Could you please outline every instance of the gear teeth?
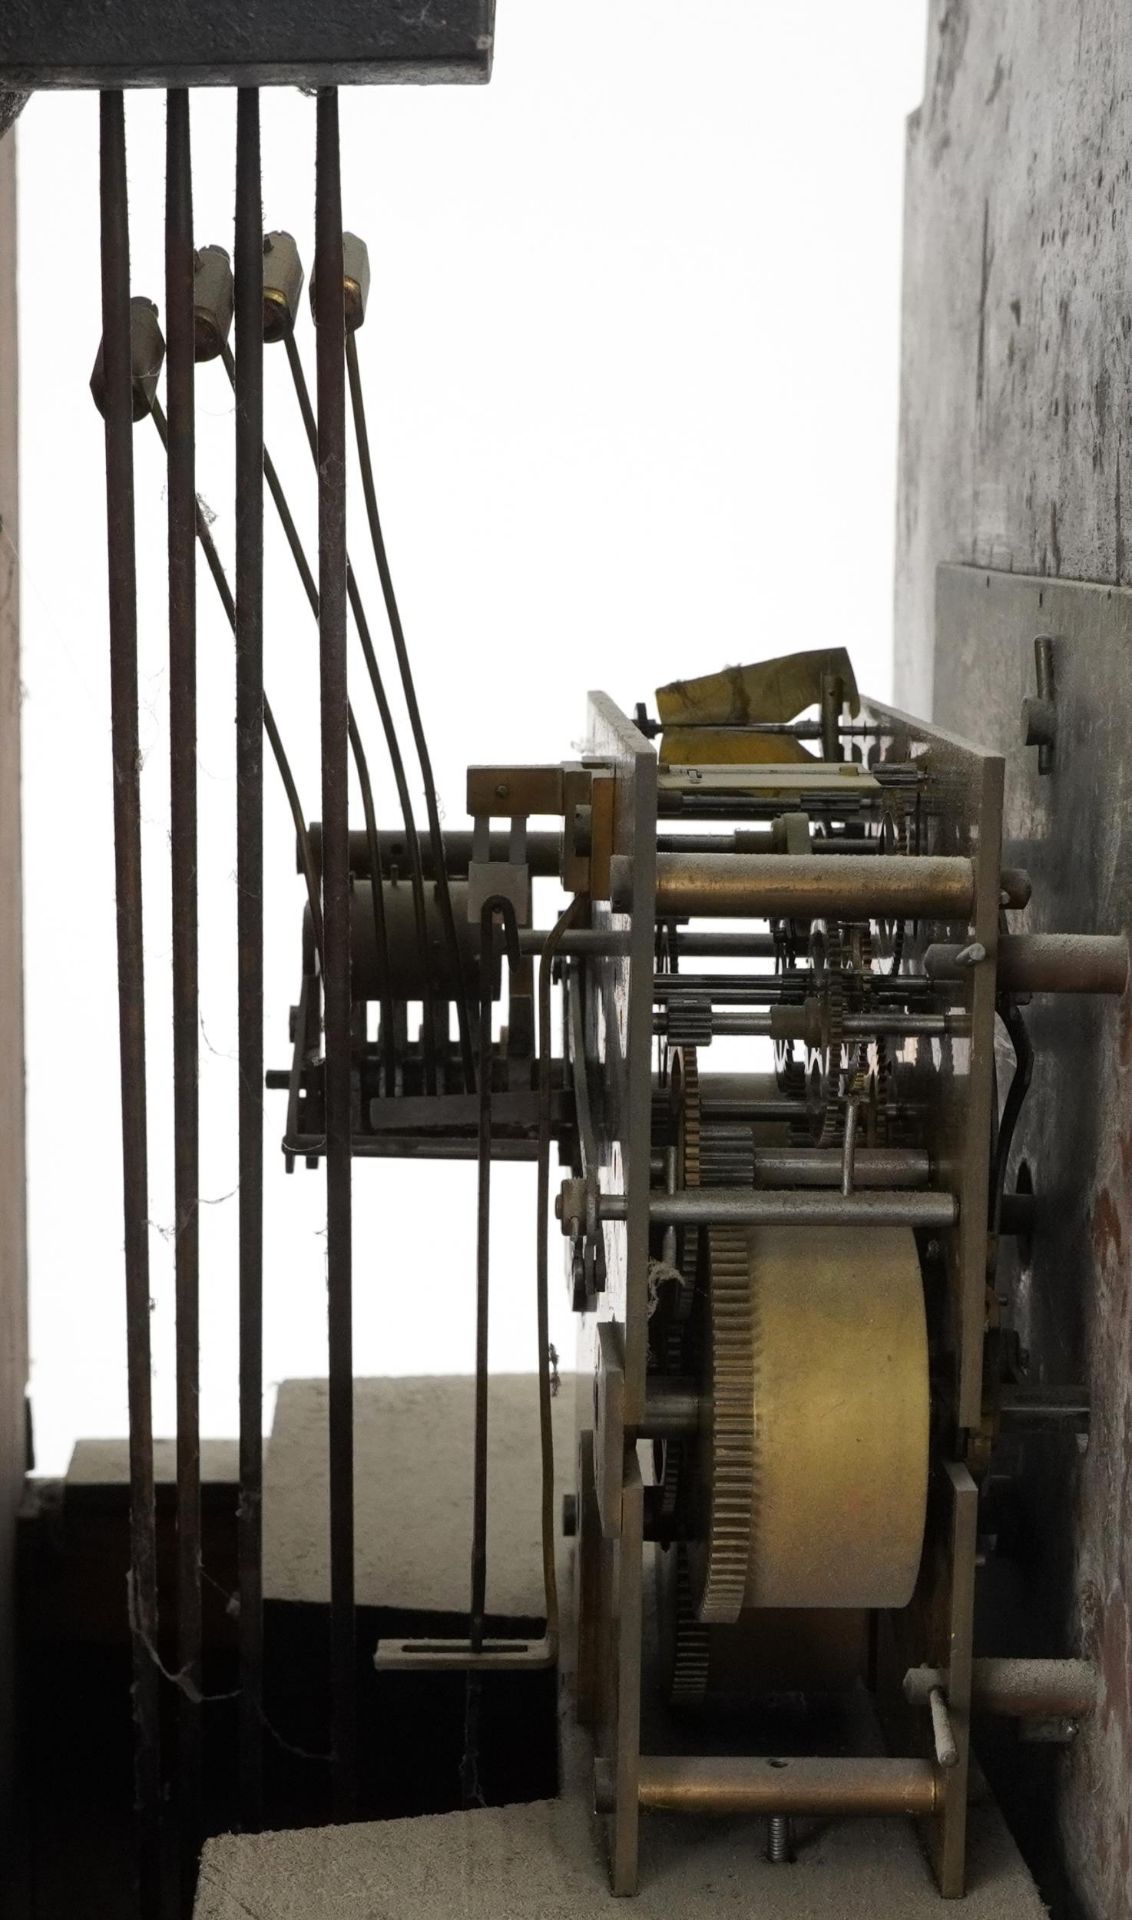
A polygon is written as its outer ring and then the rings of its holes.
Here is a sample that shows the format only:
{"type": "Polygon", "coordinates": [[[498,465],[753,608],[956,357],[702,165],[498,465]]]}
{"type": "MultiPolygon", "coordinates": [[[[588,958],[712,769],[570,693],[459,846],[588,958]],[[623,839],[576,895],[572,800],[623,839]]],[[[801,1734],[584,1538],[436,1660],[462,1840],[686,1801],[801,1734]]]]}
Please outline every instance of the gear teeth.
{"type": "MultiPolygon", "coordinates": [[[[696,1047],[686,1046],[679,1050],[679,1083],[681,1091],[681,1115],[679,1180],[683,1188],[699,1188],[703,1178],[703,1137],[698,1058],[696,1047]]],[[[695,1228],[688,1228],[684,1231],[681,1255],[681,1269],[684,1280],[683,1300],[689,1313],[696,1284],[699,1234],[695,1228]]]]}
{"type": "Polygon", "coordinates": [[[678,1057],[682,1100],[682,1153],[681,1184],[685,1187],[698,1187],[701,1183],[701,1161],[702,1135],[698,1056],[696,1046],[686,1045],[680,1048],[678,1057]]]}
{"type": "MultiPolygon", "coordinates": [[[[701,1182],[702,1133],[697,1051],[694,1046],[682,1046],[672,1055],[672,1093],[679,1098],[679,1152],[678,1179],[682,1187],[698,1187],[701,1182]]],[[[675,1375],[684,1371],[686,1335],[694,1301],[697,1271],[698,1233],[690,1228],[684,1231],[679,1263],[682,1283],[667,1335],[664,1360],[665,1372],[675,1375]]],[[[680,1482],[687,1451],[682,1441],[672,1437],[664,1443],[660,1501],[661,1517],[668,1524],[674,1521],[679,1501],[680,1482]]]]}
{"type": "Polygon", "coordinates": [[[712,1008],[710,998],[700,994],[682,994],[674,991],[667,996],[666,1038],[670,1047],[694,1048],[699,1045],[710,1045],[713,1035],[712,1008]]]}
{"type": "Polygon", "coordinates": [[[710,1629],[696,1617],[687,1549],[682,1543],[673,1548],[677,1555],[675,1645],[669,1700],[674,1707],[692,1707],[702,1705],[708,1689],[710,1670],[710,1629]]]}
{"type": "Polygon", "coordinates": [[[749,1255],[745,1237],[734,1228],[716,1227],[709,1231],[713,1431],[710,1506],[704,1586],[698,1609],[698,1620],[705,1625],[734,1623],[742,1609],[750,1554],[753,1502],[755,1490],[754,1334],[749,1255]]]}
{"type": "Polygon", "coordinates": [[[827,995],[828,1030],[825,1053],[823,1094],[824,1102],[818,1145],[826,1147],[836,1144],[840,1133],[842,1115],[841,1098],[841,1084],[843,1060],[843,1024],[845,1009],[845,989],[843,969],[846,962],[841,935],[830,929],[827,935],[829,943],[827,954],[828,978],[827,995]]]}
{"type": "Polygon", "coordinates": [[[706,1186],[719,1185],[751,1186],[754,1178],[754,1130],[748,1125],[734,1127],[722,1122],[716,1123],[705,1130],[701,1153],[701,1184],[706,1186]]]}

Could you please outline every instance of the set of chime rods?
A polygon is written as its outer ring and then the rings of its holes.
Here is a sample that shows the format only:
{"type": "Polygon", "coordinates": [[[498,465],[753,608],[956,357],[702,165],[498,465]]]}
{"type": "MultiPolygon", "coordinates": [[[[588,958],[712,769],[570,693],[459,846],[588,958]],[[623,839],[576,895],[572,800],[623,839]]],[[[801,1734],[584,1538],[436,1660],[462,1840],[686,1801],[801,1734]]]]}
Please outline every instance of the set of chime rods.
{"type": "MultiPolygon", "coordinates": [[[[347,693],[347,606],[361,638],[402,802],[417,895],[424,896],[404,768],[346,546],[346,391],[348,378],[368,517],[429,811],[431,867],[453,966],[458,969],[446,864],[426,743],[378,518],[354,334],[365,312],[356,242],[347,261],[342,215],[335,89],[316,96],[316,409],[311,406],[292,332],[302,275],[294,255],[288,301],[265,287],[264,261],[283,238],[262,234],[259,92],[238,91],[235,244],[230,282],[219,249],[195,250],[188,93],[173,89],[167,97],[166,314],[167,419],[155,398],[159,366],[145,348],[150,302],[131,300],[124,99],[119,90],[101,95],[100,148],[102,343],[93,386],[105,421],[130,1454],[130,1565],[140,1909],[145,1916],[162,1914],[161,1766],[148,1230],[146,1035],[144,1010],[133,423],[151,412],[167,446],[171,771],[176,1367],[177,1368],[177,1643],[181,1911],[189,1912],[200,1835],[202,1704],[200,1421],[196,545],[200,543],[235,635],[238,943],[240,1401],[238,1524],[240,1789],[243,1821],[253,1828],[261,1820],[263,1715],[262,1482],[263,1155],[263,737],[266,730],[303,846],[313,919],[319,936],[325,1031],[332,1745],[336,1812],[348,1816],[355,1778],[348,753],[355,752],[375,873],[381,860],[367,767],[347,693]],[[263,685],[263,482],[266,475],[319,627],[322,835],[316,876],[304,816],[263,685]],[[235,590],[229,589],[197,499],[195,478],[194,362],[223,357],[235,394],[235,590]],[[266,337],[284,339],[318,476],[317,583],[299,543],[264,444],[263,357],[266,337]]],[[[457,994],[463,1067],[468,1091],[475,1089],[468,1008],[457,994]]],[[[427,1084],[436,1087],[436,1033],[427,1001],[424,1028],[427,1084]]]]}
{"type": "MultiPolygon", "coordinates": [[[[374,487],[355,335],[364,319],[369,280],[368,253],[362,240],[343,234],[346,347],[355,429],[373,542],[429,807],[429,844],[426,856],[415,825],[404,762],[356,578],[347,557],[347,590],[386,742],[404,825],[400,832],[378,831],[367,759],[354,711],[347,706],[349,740],[362,798],[365,830],[350,836],[351,866],[356,875],[383,877],[392,844],[410,876],[423,1015],[422,1028],[425,1091],[437,1092],[437,1012],[428,946],[425,880],[436,880],[448,967],[458,969],[459,957],[448,881],[452,865],[440,829],[429,756],[383,540],[374,487]]],[[[264,340],[283,340],[312,458],[317,461],[316,422],[294,332],[304,277],[298,250],[290,234],[275,232],[264,235],[264,340]]],[[[228,339],[233,316],[233,280],[228,254],[218,246],[205,246],[194,253],[194,358],[198,362],[219,358],[234,387],[235,365],[228,339]]],[[[155,303],[139,295],[131,301],[131,338],[135,419],[150,415],[168,454],[169,426],[156,391],[165,351],[155,303]]],[[[321,952],[322,930],[319,891],[319,826],[308,828],[288,759],[268,701],[264,702],[264,724],[296,828],[299,870],[306,882],[316,948],[321,952]]],[[[276,468],[265,448],[264,475],[311,611],[318,618],[318,589],[276,468]]],[[[390,1092],[395,1084],[394,1027],[384,898],[379,887],[373,893],[374,939],[381,981],[386,1078],[390,1092]]],[[[235,602],[204,515],[198,504],[196,533],[230,624],[235,622],[235,602]]],[[[466,1001],[457,997],[463,1076],[467,1091],[475,1090],[466,1001]]],[[[105,379],[101,348],[91,381],[97,402],[103,406],[105,379]]]]}

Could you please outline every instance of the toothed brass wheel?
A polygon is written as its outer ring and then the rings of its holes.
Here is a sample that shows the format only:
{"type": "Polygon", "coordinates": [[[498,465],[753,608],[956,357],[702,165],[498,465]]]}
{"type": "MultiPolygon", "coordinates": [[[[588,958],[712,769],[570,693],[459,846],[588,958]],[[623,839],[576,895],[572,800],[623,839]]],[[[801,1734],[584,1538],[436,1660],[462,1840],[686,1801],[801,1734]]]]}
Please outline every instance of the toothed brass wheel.
{"type": "Polygon", "coordinates": [[[927,1344],[922,1284],[914,1237],[906,1228],[875,1228],[849,1237],[838,1227],[713,1228],[709,1233],[708,1322],[705,1357],[711,1417],[699,1443],[699,1515],[689,1559],[697,1617],[708,1624],[733,1623],[746,1608],[900,1608],[911,1598],[920,1563],[927,1492],[929,1393],[927,1344]]]}

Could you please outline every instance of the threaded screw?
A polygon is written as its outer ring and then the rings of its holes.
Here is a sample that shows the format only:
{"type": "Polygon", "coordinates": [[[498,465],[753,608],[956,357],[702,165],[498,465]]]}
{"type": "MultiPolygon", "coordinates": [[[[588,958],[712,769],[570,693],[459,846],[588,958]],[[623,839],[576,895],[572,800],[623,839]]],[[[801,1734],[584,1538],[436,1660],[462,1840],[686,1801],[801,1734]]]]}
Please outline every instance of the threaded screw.
{"type": "Polygon", "coordinates": [[[776,1815],[769,1819],[766,1857],[771,1864],[786,1864],[790,1862],[792,1855],[791,1821],[787,1815],[776,1815]]]}

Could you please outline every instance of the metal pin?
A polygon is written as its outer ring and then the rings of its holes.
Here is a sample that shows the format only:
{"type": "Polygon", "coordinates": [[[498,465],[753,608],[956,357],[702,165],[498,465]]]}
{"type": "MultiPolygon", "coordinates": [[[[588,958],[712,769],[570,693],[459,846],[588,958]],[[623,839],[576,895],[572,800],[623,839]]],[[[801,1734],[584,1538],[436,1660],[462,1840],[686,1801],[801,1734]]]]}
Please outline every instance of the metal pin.
{"type": "Polygon", "coordinates": [[[843,1148],[841,1182],[841,1193],[846,1196],[851,1195],[854,1189],[854,1165],[860,1096],[852,1093],[847,1104],[843,1148]]]}
{"type": "Polygon", "coordinates": [[[941,1768],[950,1769],[958,1765],[959,1753],[946,1700],[942,1690],[938,1685],[930,1689],[929,1698],[934,1743],[937,1762],[941,1768]]]}

